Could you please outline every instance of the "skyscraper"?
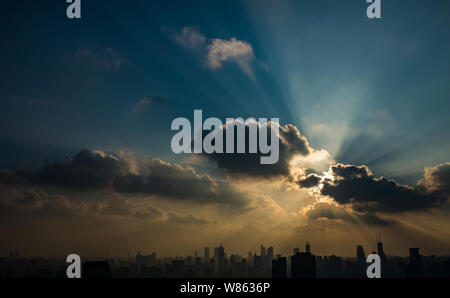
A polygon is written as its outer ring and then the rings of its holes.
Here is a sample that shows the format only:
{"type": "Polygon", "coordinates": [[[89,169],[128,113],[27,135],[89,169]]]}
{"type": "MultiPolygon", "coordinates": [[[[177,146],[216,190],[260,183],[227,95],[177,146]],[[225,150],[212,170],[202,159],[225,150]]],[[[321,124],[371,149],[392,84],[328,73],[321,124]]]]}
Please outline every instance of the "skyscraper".
{"type": "Polygon", "coordinates": [[[381,235],[380,233],[377,237],[377,249],[378,255],[380,258],[382,263],[384,260],[385,262],[386,256],[383,249],[383,244],[381,240],[381,235]]]}
{"type": "Polygon", "coordinates": [[[307,242],[306,248],[307,252],[298,252],[298,248],[296,253],[291,258],[291,276],[294,278],[316,278],[316,263],[315,256],[310,251],[310,246],[307,242]]]}
{"type": "Polygon", "coordinates": [[[272,262],[274,258],[274,250],[272,246],[268,248],[267,253],[267,264],[269,269],[272,268],[272,262]]]}
{"type": "Polygon", "coordinates": [[[420,278],[422,275],[422,269],[423,265],[422,261],[422,257],[419,252],[419,248],[410,248],[409,261],[409,262],[407,270],[407,276],[409,277],[416,278],[420,278]]]}
{"type": "Polygon", "coordinates": [[[309,242],[306,242],[306,246],[305,250],[306,252],[310,252],[310,246],[309,242]]]}
{"type": "Polygon", "coordinates": [[[365,253],[362,245],[357,245],[356,250],[356,258],[358,262],[365,262],[365,253]]]}
{"type": "Polygon", "coordinates": [[[260,248],[261,252],[261,256],[262,258],[266,257],[266,249],[262,244],[260,248]]]}
{"type": "Polygon", "coordinates": [[[209,247],[205,247],[204,250],[204,261],[205,263],[209,263],[210,256],[209,255],[209,251],[210,251],[209,247]]]}
{"type": "Polygon", "coordinates": [[[219,256],[219,248],[217,247],[215,248],[214,249],[214,258],[215,268],[215,272],[218,272],[219,256]]]}
{"type": "Polygon", "coordinates": [[[287,276],[287,261],[286,257],[281,257],[277,259],[272,261],[272,277],[275,278],[286,278],[287,276]]]}
{"type": "Polygon", "coordinates": [[[357,259],[356,266],[356,274],[358,277],[362,277],[365,276],[366,262],[365,257],[365,253],[362,245],[357,245],[356,250],[356,261],[357,259]]]}
{"type": "Polygon", "coordinates": [[[226,263],[224,248],[221,245],[218,249],[218,271],[219,273],[223,273],[225,271],[226,263]]]}

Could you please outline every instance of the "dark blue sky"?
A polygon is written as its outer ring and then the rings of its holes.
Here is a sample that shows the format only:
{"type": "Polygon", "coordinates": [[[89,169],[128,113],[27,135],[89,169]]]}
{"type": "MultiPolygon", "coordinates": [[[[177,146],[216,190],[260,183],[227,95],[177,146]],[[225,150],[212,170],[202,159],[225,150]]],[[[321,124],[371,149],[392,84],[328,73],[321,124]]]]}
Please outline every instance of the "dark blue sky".
{"type": "Polygon", "coordinates": [[[0,168],[23,167],[38,167],[46,160],[62,159],[84,148],[95,148],[107,151],[130,150],[141,156],[156,156],[170,160],[178,158],[170,151],[170,123],[177,116],[192,118],[194,109],[203,109],[205,117],[279,117],[282,124],[293,123],[306,135],[314,148],[325,148],[340,162],[367,164],[376,174],[396,178],[402,182],[415,181],[423,172],[423,167],[450,161],[450,121],[448,115],[450,108],[450,3],[446,1],[382,1],[382,20],[369,20],[365,14],[366,4],[364,0],[341,1],[194,1],[142,1],[82,1],[82,20],[72,20],[65,18],[66,2],[54,1],[9,1],[3,5],[0,14],[0,32],[2,43],[0,50],[0,168]],[[248,65],[251,75],[236,63],[226,62],[217,69],[206,67],[204,52],[185,48],[176,39],[186,27],[193,28],[203,36],[208,44],[214,39],[244,41],[252,47],[253,57],[248,65]],[[137,109],[136,104],[144,98],[156,98],[137,109]]]}

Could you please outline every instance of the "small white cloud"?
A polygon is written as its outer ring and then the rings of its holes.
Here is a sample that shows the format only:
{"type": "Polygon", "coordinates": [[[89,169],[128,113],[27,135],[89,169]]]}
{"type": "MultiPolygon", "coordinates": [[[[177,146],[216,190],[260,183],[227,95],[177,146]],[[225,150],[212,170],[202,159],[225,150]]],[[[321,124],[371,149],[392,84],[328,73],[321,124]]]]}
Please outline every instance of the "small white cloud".
{"type": "Polygon", "coordinates": [[[217,39],[212,39],[212,43],[208,47],[207,61],[207,65],[212,69],[217,69],[221,67],[224,62],[236,62],[243,72],[252,77],[254,76],[250,64],[255,58],[252,46],[247,42],[238,40],[234,37],[229,40],[217,39]]]}
{"type": "MultiPolygon", "coordinates": [[[[253,79],[254,75],[251,64],[255,58],[253,48],[249,42],[238,40],[234,37],[229,40],[219,39],[221,38],[208,39],[200,32],[198,26],[186,26],[181,31],[181,32],[169,34],[173,40],[184,48],[201,53],[204,57],[206,66],[210,69],[215,70],[221,68],[225,62],[235,62],[242,71],[253,79]]],[[[268,66],[264,63],[260,66],[268,73],[268,66]]],[[[162,26],[162,31],[170,31],[162,26]]]]}
{"type": "Polygon", "coordinates": [[[173,38],[175,42],[179,44],[185,48],[192,50],[199,50],[203,48],[205,44],[206,40],[205,36],[200,32],[197,26],[187,26],[182,29],[181,33],[177,33],[173,35],[173,38]]]}

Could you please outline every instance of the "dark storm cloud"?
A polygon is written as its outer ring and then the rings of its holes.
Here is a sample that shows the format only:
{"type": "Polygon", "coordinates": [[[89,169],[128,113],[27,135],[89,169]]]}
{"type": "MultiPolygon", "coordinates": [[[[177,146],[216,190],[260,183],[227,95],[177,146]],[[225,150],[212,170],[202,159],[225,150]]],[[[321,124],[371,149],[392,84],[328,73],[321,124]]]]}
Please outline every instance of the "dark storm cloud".
{"type": "Polygon", "coordinates": [[[225,204],[235,206],[245,206],[248,202],[248,198],[233,188],[229,182],[214,179],[207,175],[198,175],[193,168],[184,168],[179,165],[168,163],[158,159],[154,159],[148,162],[144,161],[135,166],[128,159],[119,157],[99,151],[82,150],[67,162],[53,162],[35,171],[18,170],[14,171],[8,170],[0,173],[0,184],[11,186],[33,186],[38,187],[51,186],[64,193],[68,191],[82,193],[102,190],[115,192],[126,195],[152,195],[182,201],[190,201],[196,203],[206,203],[225,204]],[[132,170],[133,166],[139,168],[132,170]]]}
{"type": "Polygon", "coordinates": [[[418,182],[418,186],[425,190],[426,192],[431,193],[435,195],[440,196],[447,198],[450,198],[450,162],[449,162],[433,167],[425,168],[424,177],[418,182]]]}
{"type": "MultiPolygon", "coordinates": [[[[279,126],[279,159],[277,163],[273,164],[260,164],[261,153],[253,154],[245,153],[209,154],[206,155],[210,160],[215,161],[220,168],[230,175],[243,175],[252,177],[269,178],[279,176],[290,176],[289,163],[295,155],[307,155],[312,151],[305,136],[301,135],[300,131],[293,125],[288,124],[284,126],[279,126]]],[[[248,152],[248,141],[249,132],[248,125],[246,125],[246,152],[248,152]]],[[[224,130],[224,147],[226,146],[225,137],[226,132],[224,130]]],[[[270,132],[268,132],[268,139],[270,139],[270,132]]],[[[237,134],[235,132],[235,140],[237,134]]]]}
{"type": "Polygon", "coordinates": [[[60,162],[53,162],[35,171],[25,170],[17,170],[15,171],[7,170],[0,173],[0,183],[8,185],[50,185],[67,189],[80,191],[87,190],[103,189],[111,186],[115,178],[125,174],[129,171],[129,167],[127,163],[110,154],[106,154],[100,151],[95,151],[83,150],[78,153],[69,161],[64,163],[60,162]]]}
{"type": "Polygon", "coordinates": [[[87,204],[80,202],[74,202],[69,200],[65,197],[60,195],[51,194],[39,189],[25,189],[24,191],[16,190],[12,193],[8,194],[2,193],[2,199],[0,203],[0,216],[3,217],[16,216],[39,217],[53,217],[57,216],[62,217],[70,217],[87,210],[87,204]]]}
{"type": "Polygon", "coordinates": [[[393,180],[389,180],[383,177],[379,178],[374,177],[370,171],[366,166],[360,166],[338,164],[331,166],[331,172],[335,178],[335,181],[325,181],[321,193],[330,196],[339,204],[351,204],[353,208],[358,211],[375,211],[391,213],[415,210],[423,210],[435,207],[439,200],[436,196],[430,195],[421,191],[417,188],[401,185],[393,180]]]}
{"type": "Polygon", "coordinates": [[[199,175],[191,168],[184,168],[178,165],[170,164],[158,159],[153,159],[144,169],[149,173],[145,175],[138,175],[132,174],[118,178],[114,183],[114,187],[117,192],[126,194],[149,195],[154,195],[168,197],[178,200],[189,200],[193,202],[206,203],[221,203],[233,205],[246,205],[246,199],[243,195],[232,189],[231,185],[227,182],[214,180],[209,175],[199,175]]]}
{"type": "Polygon", "coordinates": [[[76,200],[71,200],[64,196],[50,193],[38,188],[27,188],[19,189],[15,187],[14,191],[8,193],[1,190],[2,199],[0,203],[0,217],[4,218],[11,217],[43,218],[58,217],[94,216],[111,215],[127,217],[132,217],[144,219],[153,219],[162,218],[165,214],[162,210],[157,207],[150,205],[138,206],[130,200],[119,196],[115,196],[103,202],[87,202],[76,200]]]}
{"type": "Polygon", "coordinates": [[[306,212],[306,216],[310,219],[319,219],[324,218],[333,220],[334,219],[339,219],[347,222],[354,223],[364,223],[370,225],[391,225],[396,223],[396,221],[383,219],[375,215],[368,213],[360,214],[352,212],[351,213],[340,207],[326,203],[316,203],[313,207],[306,212]]]}
{"type": "Polygon", "coordinates": [[[67,163],[54,162],[42,168],[36,173],[35,178],[37,183],[45,185],[53,185],[76,190],[86,190],[101,189],[109,187],[116,178],[127,173],[130,170],[128,164],[113,155],[104,153],[100,151],[95,151],[83,150],[77,154],[67,163]]]}
{"type": "Polygon", "coordinates": [[[309,188],[314,187],[318,185],[322,178],[319,176],[315,174],[311,174],[305,177],[301,177],[298,181],[298,185],[299,183],[300,187],[309,188]]]}

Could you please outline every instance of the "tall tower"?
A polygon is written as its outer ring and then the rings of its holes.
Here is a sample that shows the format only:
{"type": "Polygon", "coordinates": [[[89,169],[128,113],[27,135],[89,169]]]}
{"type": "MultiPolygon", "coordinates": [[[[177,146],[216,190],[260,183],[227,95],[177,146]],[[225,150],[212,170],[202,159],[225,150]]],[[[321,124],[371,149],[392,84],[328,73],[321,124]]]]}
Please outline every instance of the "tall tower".
{"type": "Polygon", "coordinates": [[[381,239],[381,235],[379,232],[377,235],[377,251],[379,258],[380,256],[381,261],[384,261],[386,258],[386,256],[383,249],[383,244],[381,239]]]}
{"type": "Polygon", "coordinates": [[[261,257],[264,257],[262,258],[266,257],[266,249],[262,244],[260,248],[261,252],[261,257]]]}
{"type": "Polygon", "coordinates": [[[220,246],[218,249],[218,272],[221,273],[225,270],[226,262],[225,254],[223,246],[220,246]]]}
{"type": "Polygon", "coordinates": [[[356,252],[356,258],[359,263],[365,263],[365,253],[362,245],[357,245],[356,252]]]}
{"type": "Polygon", "coordinates": [[[273,246],[272,246],[267,249],[267,257],[266,264],[267,262],[267,267],[270,268],[272,267],[272,262],[274,258],[274,251],[273,246]]]}
{"type": "Polygon", "coordinates": [[[366,266],[366,259],[364,250],[362,245],[357,245],[356,250],[356,260],[357,258],[356,267],[356,273],[358,277],[363,277],[365,276],[366,266]]]}
{"type": "Polygon", "coordinates": [[[310,253],[310,243],[308,242],[306,242],[306,252],[310,253]]]}

